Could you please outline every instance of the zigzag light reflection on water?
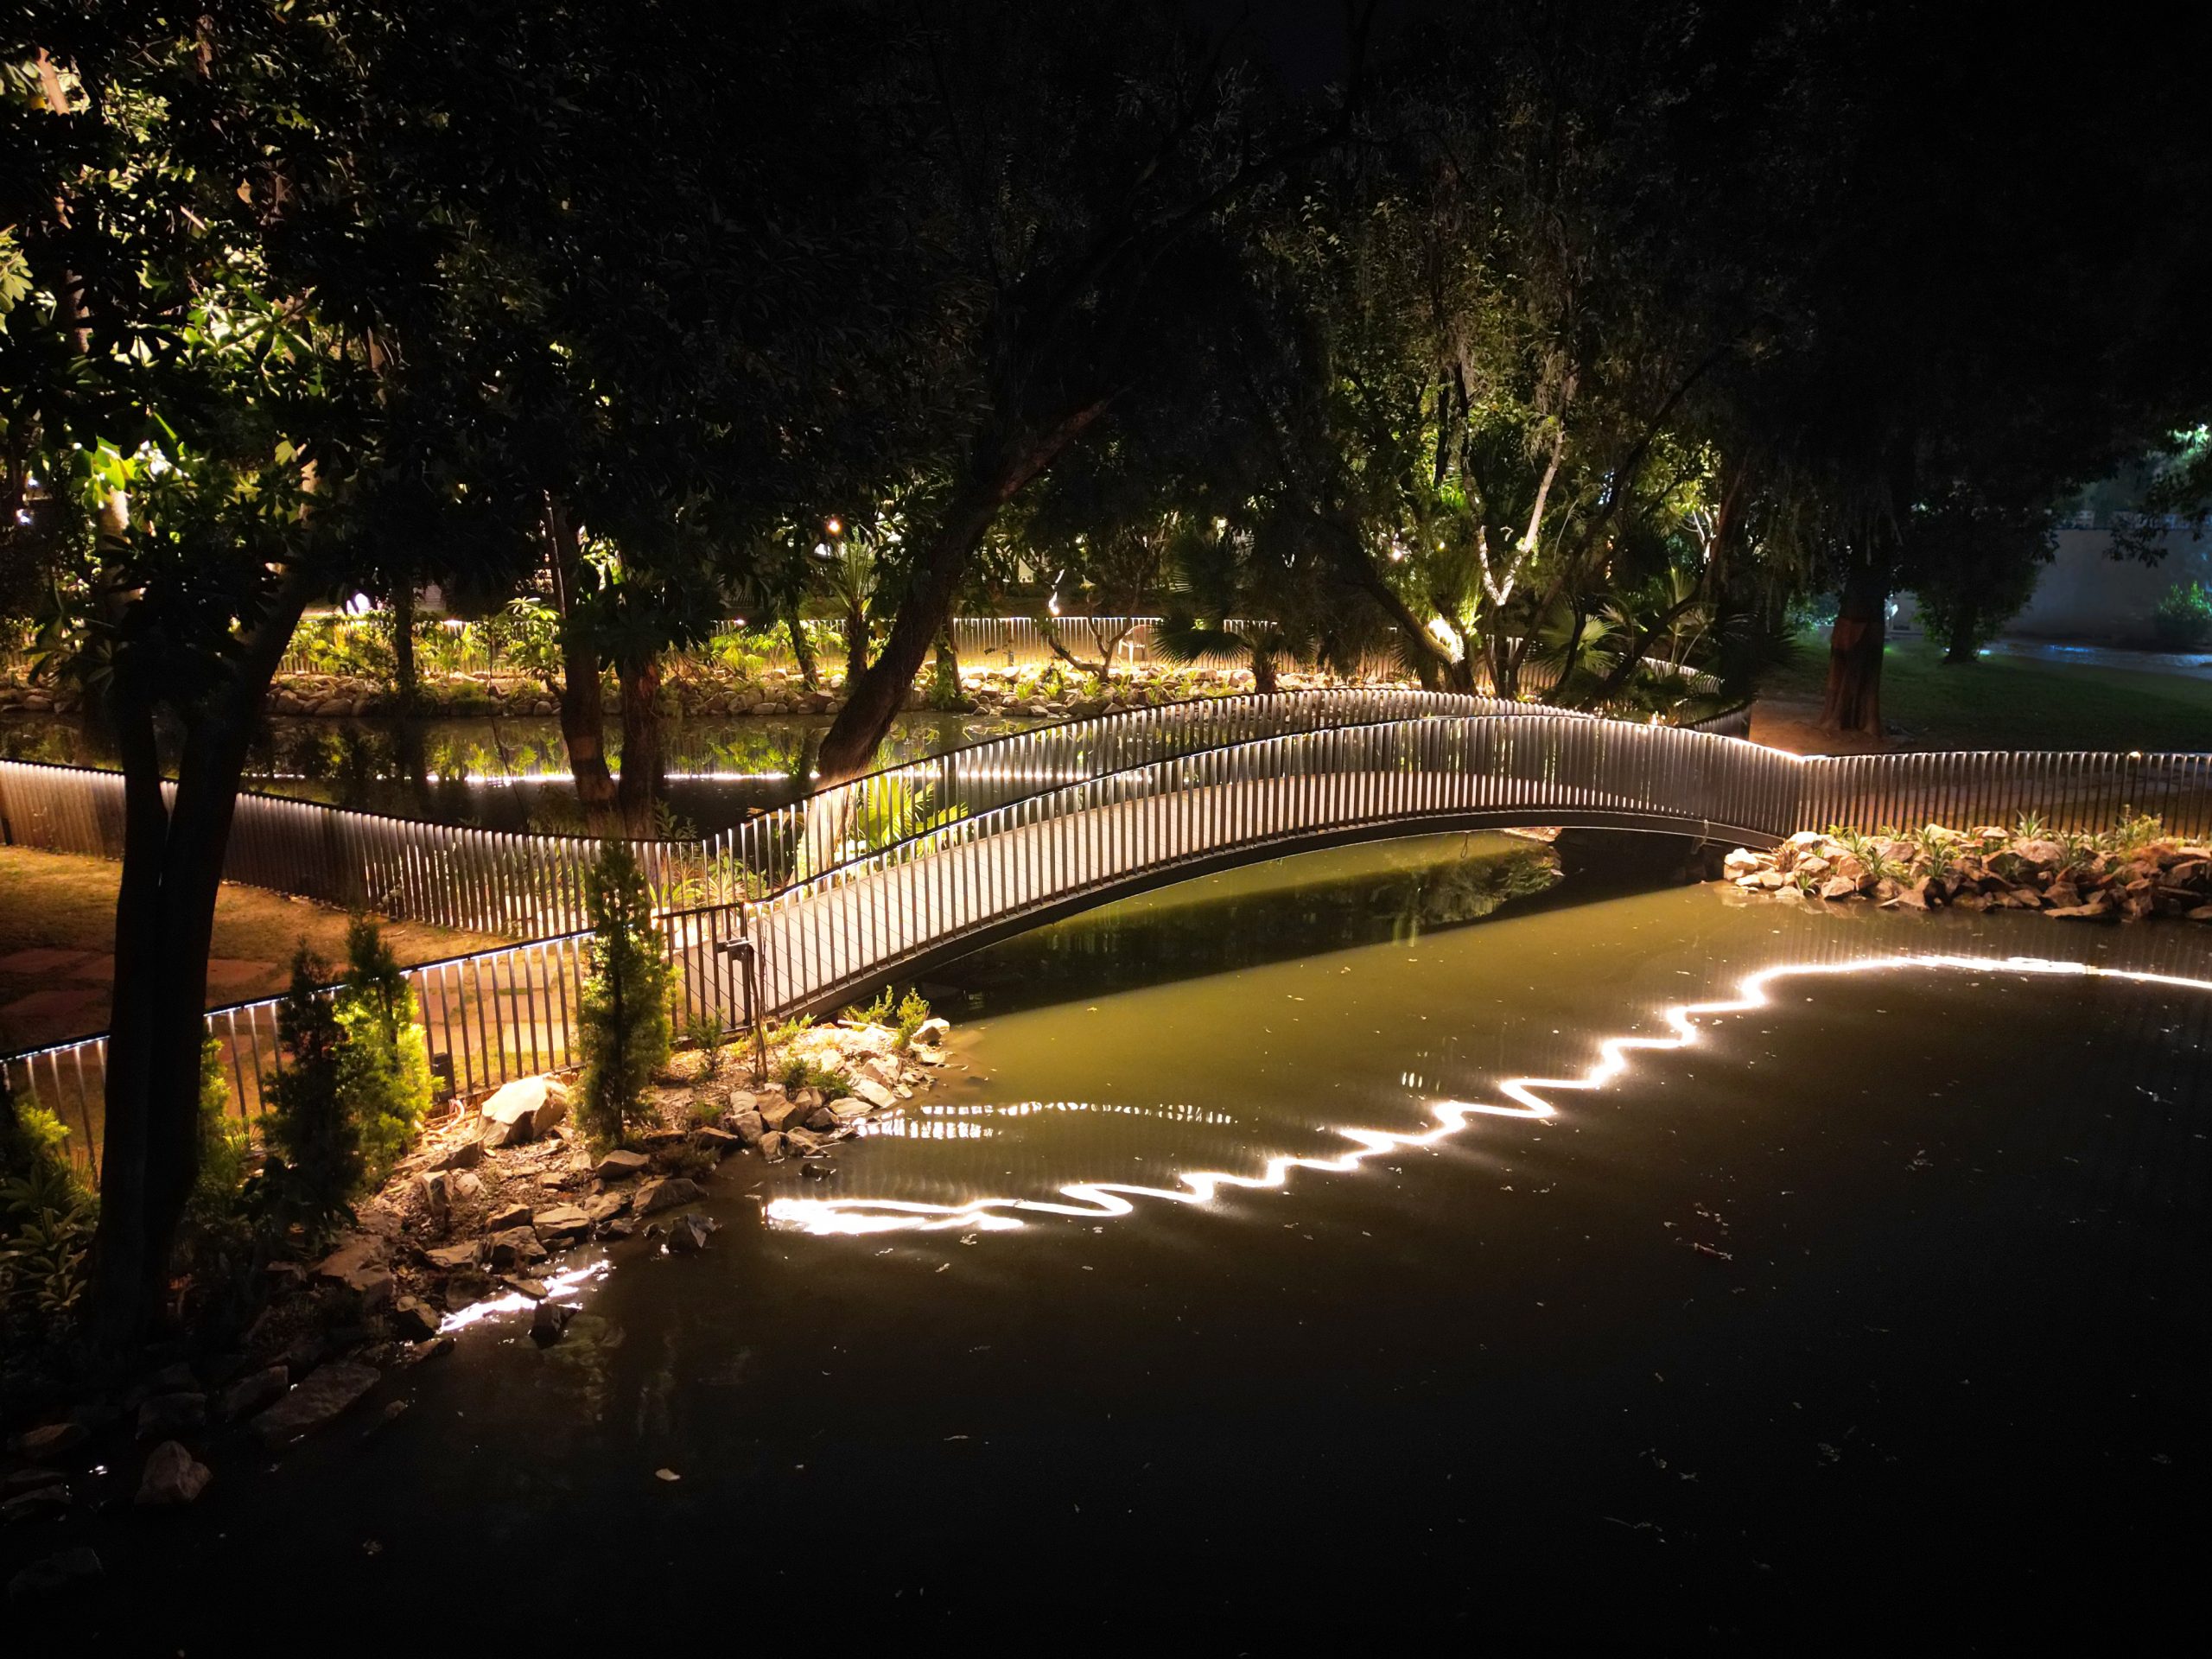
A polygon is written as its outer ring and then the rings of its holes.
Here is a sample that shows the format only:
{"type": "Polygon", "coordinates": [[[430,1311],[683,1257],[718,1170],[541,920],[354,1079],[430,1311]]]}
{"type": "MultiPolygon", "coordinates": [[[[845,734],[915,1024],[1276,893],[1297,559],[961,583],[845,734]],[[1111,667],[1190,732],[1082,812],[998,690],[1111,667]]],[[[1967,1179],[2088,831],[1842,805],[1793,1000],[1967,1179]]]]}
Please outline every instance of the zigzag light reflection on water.
{"type": "Polygon", "coordinates": [[[1431,1103],[1432,1127],[1410,1134],[1351,1127],[1337,1130],[1352,1147],[1336,1157],[1282,1154],[1269,1157],[1256,1175],[1211,1169],[1179,1173],[1175,1187],[1108,1181],[1067,1183],[1057,1188],[1058,1199],[987,1196],[954,1205],[893,1199],[775,1199],[763,1212],[769,1225],[823,1236],[957,1229],[1005,1230],[1020,1228],[1025,1214],[1096,1220],[1133,1214],[1138,1199],[1208,1205],[1227,1189],[1264,1190],[1283,1187],[1294,1170],[1347,1174],[1377,1155],[1434,1146],[1484,1116],[1541,1122],[1559,1116],[1547,1094],[1601,1090],[1628,1072],[1633,1053],[1688,1049],[1699,1040],[1698,1018],[1751,1012],[1770,1005],[1769,987],[1781,979],[1903,970],[1949,970],[2105,980],[2212,993],[2212,979],[2031,957],[2000,957],[1904,953],[1849,961],[1785,963],[1746,975],[1726,999],[1666,1006],[1658,1014],[1669,1034],[1615,1036],[1601,1040],[1595,1062],[1576,1077],[1509,1077],[1497,1086],[1509,1103],[1442,1100],[1431,1103]]]}

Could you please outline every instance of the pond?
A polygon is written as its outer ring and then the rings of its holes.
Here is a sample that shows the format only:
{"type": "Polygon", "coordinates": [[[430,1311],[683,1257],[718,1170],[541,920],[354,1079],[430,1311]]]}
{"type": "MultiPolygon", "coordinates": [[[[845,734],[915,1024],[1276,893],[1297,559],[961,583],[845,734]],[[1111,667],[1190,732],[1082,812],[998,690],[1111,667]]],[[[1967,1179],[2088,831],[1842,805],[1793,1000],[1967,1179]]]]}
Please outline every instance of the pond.
{"type": "MultiPolygon", "coordinates": [[[[363,810],[514,832],[577,833],[582,828],[557,720],[504,718],[383,720],[275,719],[266,723],[246,764],[245,788],[363,810]]],[[[803,792],[830,720],[829,715],[671,719],[666,728],[667,779],[662,798],[666,834],[677,838],[716,834],[760,810],[782,804],[803,792]]],[[[879,751],[878,764],[894,765],[1047,722],[1030,716],[917,714],[899,716],[879,751]]],[[[103,767],[115,764],[111,748],[79,719],[18,715],[0,720],[0,757],[103,767]]],[[[610,764],[620,767],[620,734],[611,721],[607,730],[610,764]]]]}
{"type": "Polygon", "coordinates": [[[1568,880],[1552,888],[1527,843],[1457,836],[1307,855],[1164,889],[992,948],[938,975],[956,1065],[902,1123],[840,1154],[833,1182],[734,1160],[715,1184],[713,1246],[681,1260],[620,1244],[561,1343],[540,1352],[517,1325],[488,1323],[272,1467],[231,1447],[192,1511],[105,1523],[106,1587],[73,1611],[73,1630],[118,1648],[234,1648],[247,1622],[295,1637],[372,1622],[400,1642],[499,1633],[523,1642],[714,1631],[828,1648],[876,1637],[1256,1652],[1424,1630],[1533,1643],[1829,1641],[1897,1630],[1980,1644],[2159,1626],[2188,1612],[2206,1541],[2208,950],[2189,930],[2084,930],[2024,916],[1824,914],[1653,877],[1567,845],[1568,880]]]}

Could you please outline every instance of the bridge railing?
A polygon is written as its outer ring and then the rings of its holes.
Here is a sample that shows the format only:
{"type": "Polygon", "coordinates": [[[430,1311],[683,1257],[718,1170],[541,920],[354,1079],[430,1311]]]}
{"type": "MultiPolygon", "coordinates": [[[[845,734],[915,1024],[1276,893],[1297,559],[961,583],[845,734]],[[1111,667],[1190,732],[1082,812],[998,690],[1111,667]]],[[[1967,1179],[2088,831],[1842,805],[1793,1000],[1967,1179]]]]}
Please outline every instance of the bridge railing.
{"type": "MultiPolygon", "coordinates": [[[[224,880],[340,906],[464,931],[515,938],[541,938],[584,926],[582,873],[596,860],[601,842],[593,838],[512,833],[427,823],[253,793],[240,793],[226,851],[224,880]]],[[[117,772],[0,760],[0,840],[8,844],[117,860],[123,856],[124,779],[117,772]]],[[[705,893],[706,849],[697,842],[640,842],[632,844],[660,903],[696,904],[705,893]]]]}
{"type": "MultiPolygon", "coordinates": [[[[880,845],[832,844],[833,857],[776,881],[754,877],[752,897],[665,911],[657,918],[677,969],[677,1014],[713,1011],[734,1024],[747,1007],[721,945],[749,937],[759,957],[761,1018],[835,1002],[925,957],[1146,880],[1262,849],[1431,826],[1553,823],[1627,825],[1758,843],[1833,825],[1908,830],[1934,819],[1961,828],[2035,817],[2051,832],[2100,832],[2126,812],[2160,814],[2170,834],[2212,838],[2212,757],[2184,754],[1933,754],[1808,760],[1706,734],[1558,714],[1439,714],[1418,701],[1368,721],[1268,731],[1283,709],[1216,710],[1211,745],[1199,720],[1131,719],[1069,751],[1039,744],[1006,748],[954,782],[974,804],[1003,786],[1027,791],[951,818],[893,824],[880,845]]],[[[460,1094],[574,1061],[585,940],[572,926],[547,938],[410,970],[440,1075],[460,1094]]],[[[94,1144],[106,1044],[99,1037],[8,1058],[10,1081],[79,1125],[87,1153],[94,1144]]],[[[217,1009],[207,1017],[242,1115],[258,1114],[261,1076],[277,1067],[273,999],[217,1009]]],[[[799,813],[785,842],[802,849],[809,834],[799,813]]],[[[850,803],[823,821],[851,825],[850,803]]]]}

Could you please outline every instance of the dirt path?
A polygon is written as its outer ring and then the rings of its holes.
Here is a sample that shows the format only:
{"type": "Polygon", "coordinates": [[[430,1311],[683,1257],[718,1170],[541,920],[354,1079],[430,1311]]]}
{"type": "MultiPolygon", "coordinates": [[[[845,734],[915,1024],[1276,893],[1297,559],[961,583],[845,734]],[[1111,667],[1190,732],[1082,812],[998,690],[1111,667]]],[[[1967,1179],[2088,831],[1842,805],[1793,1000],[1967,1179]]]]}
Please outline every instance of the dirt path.
{"type": "MultiPolygon", "coordinates": [[[[108,861],[0,847],[0,1052],[41,1046],[102,1031],[107,1024],[113,972],[111,938],[120,866],[108,861]]],[[[211,1007],[274,994],[287,983],[293,951],[302,938],[328,963],[343,964],[347,917],[342,912],[252,888],[226,885],[219,899],[207,977],[211,1007]]],[[[486,936],[411,923],[387,924],[384,934],[404,965],[435,960],[506,943],[486,936]]]]}

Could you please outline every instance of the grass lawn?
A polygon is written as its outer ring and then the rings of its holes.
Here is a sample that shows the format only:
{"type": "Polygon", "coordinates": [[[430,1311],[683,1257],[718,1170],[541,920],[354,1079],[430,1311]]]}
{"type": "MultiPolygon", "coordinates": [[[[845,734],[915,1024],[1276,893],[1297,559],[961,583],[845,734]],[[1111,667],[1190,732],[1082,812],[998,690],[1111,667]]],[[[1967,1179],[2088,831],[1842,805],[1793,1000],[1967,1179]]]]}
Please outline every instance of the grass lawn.
{"type": "MultiPolygon", "coordinates": [[[[112,924],[120,866],[104,860],[0,847],[0,1052],[12,1051],[99,1032],[106,1027],[112,976],[112,924]]],[[[288,982],[291,957],[302,936],[326,961],[343,965],[347,918],[344,912],[244,887],[225,886],[219,898],[209,966],[208,1001],[218,1005],[275,994],[288,982]]],[[[505,940],[410,923],[393,923],[383,931],[402,963],[410,964],[493,947],[505,940]]]]}
{"type": "MultiPolygon", "coordinates": [[[[1944,666],[1940,647],[1922,639],[1891,643],[1885,652],[1882,691],[1883,715],[1911,748],[2212,751],[2212,679],[2152,671],[1989,656],[1970,665],[1944,666]]],[[[1805,635],[1792,662],[1771,673],[1761,696],[1808,720],[1817,717],[1827,668],[1827,647],[1825,635],[1805,635]]]]}

